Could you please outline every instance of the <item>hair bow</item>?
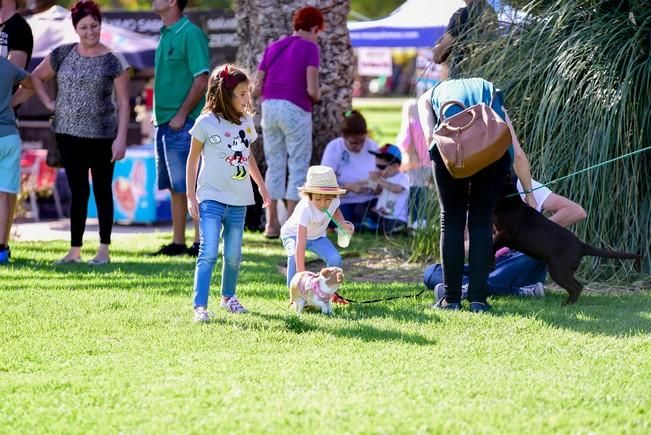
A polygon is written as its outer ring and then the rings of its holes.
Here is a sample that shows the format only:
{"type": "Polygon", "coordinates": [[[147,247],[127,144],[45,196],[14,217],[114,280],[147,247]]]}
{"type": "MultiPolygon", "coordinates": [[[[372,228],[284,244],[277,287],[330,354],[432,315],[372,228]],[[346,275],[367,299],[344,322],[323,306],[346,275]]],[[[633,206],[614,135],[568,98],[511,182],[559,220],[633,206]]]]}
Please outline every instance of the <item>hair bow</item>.
{"type": "Polygon", "coordinates": [[[238,85],[240,81],[233,75],[230,74],[228,70],[228,66],[224,66],[223,70],[219,73],[219,76],[222,80],[223,86],[227,89],[233,89],[238,85]]]}

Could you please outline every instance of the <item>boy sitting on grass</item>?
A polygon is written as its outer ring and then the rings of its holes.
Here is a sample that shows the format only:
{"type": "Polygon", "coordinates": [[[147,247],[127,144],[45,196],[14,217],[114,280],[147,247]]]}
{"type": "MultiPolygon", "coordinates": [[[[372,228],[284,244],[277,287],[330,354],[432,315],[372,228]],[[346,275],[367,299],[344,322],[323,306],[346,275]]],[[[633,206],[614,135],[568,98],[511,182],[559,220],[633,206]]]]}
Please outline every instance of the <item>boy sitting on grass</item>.
{"type": "Polygon", "coordinates": [[[376,189],[377,203],[362,223],[363,228],[374,231],[380,230],[386,235],[404,231],[408,222],[408,202],[410,186],[407,174],[400,172],[402,157],[401,151],[397,146],[390,144],[385,144],[376,151],[367,151],[375,156],[376,170],[369,173],[369,186],[376,189]]]}

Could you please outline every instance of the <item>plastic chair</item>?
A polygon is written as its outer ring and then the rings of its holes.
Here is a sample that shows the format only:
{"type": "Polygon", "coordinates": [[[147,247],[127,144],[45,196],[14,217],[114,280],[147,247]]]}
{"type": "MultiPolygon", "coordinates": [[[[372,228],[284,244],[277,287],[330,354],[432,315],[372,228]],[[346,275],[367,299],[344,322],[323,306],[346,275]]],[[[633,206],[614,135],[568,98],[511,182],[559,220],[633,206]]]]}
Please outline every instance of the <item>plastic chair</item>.
{"type": "Polygon", "coordinates": [[[57,169],[49,167],[46,163],[47,150],[43,149],[34,150],[31,149],[22,151],[21,160],[21,181],[22,191],[27,192],[29,196],[30,208],[35,221],[40,221],[40,216],[37,199],[38,192],[51,189],[58,218],[63,218],[63,214],[59,194],[56,187],[57,169]]]}

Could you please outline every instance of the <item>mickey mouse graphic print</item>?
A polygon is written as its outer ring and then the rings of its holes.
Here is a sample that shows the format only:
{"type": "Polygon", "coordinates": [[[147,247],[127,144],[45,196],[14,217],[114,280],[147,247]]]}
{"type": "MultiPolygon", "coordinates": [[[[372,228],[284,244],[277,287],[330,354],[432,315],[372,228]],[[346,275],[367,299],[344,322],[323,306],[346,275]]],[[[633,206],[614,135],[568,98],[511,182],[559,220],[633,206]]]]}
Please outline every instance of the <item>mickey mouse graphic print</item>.
{"type": "Polygon", "coordinates": [[[201,163],[197,181],[197,198],[199,202],[206,200],[214,200],[229,205],[244,206],[254,204],[253,188],[248,169],[248,162],[251,151],[250,146],[258,137],[251,115],[247,115],[241,118],[241,124],[237,125],[212,113],[204,113],[198,117],[189,133],[203,145],[201,163]]]}

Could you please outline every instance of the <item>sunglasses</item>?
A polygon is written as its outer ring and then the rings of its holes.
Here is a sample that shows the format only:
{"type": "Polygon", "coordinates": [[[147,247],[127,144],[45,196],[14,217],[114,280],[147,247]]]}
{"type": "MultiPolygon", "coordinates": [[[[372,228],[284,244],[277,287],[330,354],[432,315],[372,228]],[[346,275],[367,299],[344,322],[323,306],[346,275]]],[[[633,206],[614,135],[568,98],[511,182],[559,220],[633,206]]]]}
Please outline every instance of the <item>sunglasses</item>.
{"type": "Polygon", "coordinates": [[[380,170],[384,170],[390,165],[384,164],[386,165],[376,164],[376,168],[380,170]]]}

